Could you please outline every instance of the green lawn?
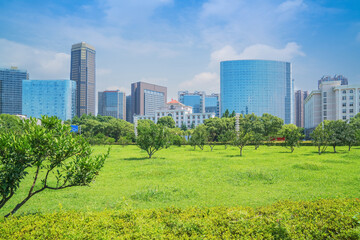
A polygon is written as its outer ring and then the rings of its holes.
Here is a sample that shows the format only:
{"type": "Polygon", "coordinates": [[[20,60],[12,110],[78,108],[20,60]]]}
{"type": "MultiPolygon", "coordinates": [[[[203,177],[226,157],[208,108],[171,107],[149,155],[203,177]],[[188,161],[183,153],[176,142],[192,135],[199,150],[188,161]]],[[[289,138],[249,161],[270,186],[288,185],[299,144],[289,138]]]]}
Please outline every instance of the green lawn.
{"type": "MultiPolygon", "coordinates": [[[[204,151],[197,149],[195,152],[191,146],[173,147],[157,152],[153,159],[147,159],[147,154],[135,146],[112,146],[111,154],[96,181],[89,187],[78,187],[55,191],[47,190],[34,197],[21,208],[18,213],[31,212],[52,212],[57,211],[61,208],[65,210],[100,211],[106,209],[117,209],[130,207],[138,209],[151,208],[162,208],[172,206],[183,208],[193,206],[261,206],[270,204],[280,200],[312,200],[322,198],[347,198],[360,197],[360,147],[354,147],[350,153],[346,147],[339,147],[338,153],[327,152],[320,156],[316,152],[316,147],[306,147],[296,148],[293,154],[286,148],[261,146],[257,151],[252,146],[246,147],[241,158],[237,148],[229,147],[226,151],[223,146],[216,146],[213,152],[206,146],[204,151]]],[[[25,180],[20,190],[7,206],[0,211],[0,215],[7,213],[26,193],[23,187],[30,184],[31,178],[25,180]]],[[[98,146],[94,152],[104,152],[107,148],[98,146]]]]}

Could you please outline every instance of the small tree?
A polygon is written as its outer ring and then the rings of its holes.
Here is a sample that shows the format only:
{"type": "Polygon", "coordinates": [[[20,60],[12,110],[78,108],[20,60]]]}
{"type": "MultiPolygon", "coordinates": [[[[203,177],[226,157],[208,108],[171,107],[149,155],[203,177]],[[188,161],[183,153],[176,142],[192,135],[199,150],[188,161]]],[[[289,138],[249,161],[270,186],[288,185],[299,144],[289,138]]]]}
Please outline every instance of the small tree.
{"type": "Polygon", "coordinates": [[[23,133],[9,132],[0,133],[0,209],[14,196],[21,182],[29,173],[34,171],[33,181],[25,198],[13,208],[11,212],[4,217],[13,214],[27,202],[30,198],[47,189],[52,190],[58,190],[76,186],[88,186],[95,179],[103,165],[109,153],[93,157],[91,156],[92,152],[91,145],[80,135],[70,133],[70,126],[62,124],[60,120],[55,117],[49,117],[43,116],[39,124],[38,119],[32,118],[28,120],[21,121],[21,126],[23,133]],[[56,179],[55,182],[51,181],[49,183],[49,178],[56,179]]]}
{"type": "Polygon", "coordinates": [[[254,133],[252,127],[251,117],[246,115],[244,119],[243,115],[240,115],[239,122],[239,130],[234,138],[232,142],[232,144],[240,149],[240,156],[242,156],[242,152],[244,147],[250,143],[252,139],[254,133]]]}
{"type": "MultiPolygon", "coordinates": [[[[348,146],[348,150],[350,151],[352,146],[353,146],[359,143],[360,141],[360,118],[358,117],[353,117],[352,119],[351,117],[349,124],[347,124],[345,129],[344,136],[344,143],[348,146]]],[[[359,116],[358,114],[355,116],[359,116]]]]}
{"type": "Polygon", "coordinates": [[[167,128],[161,125],[155,124],[152,122],[142,122],[140,120],[137,129],[137,131],[138,135],[136,139],[136,142],[139,147],[147,152],[149,158],[151,158],[155,152],[156,152],[169,145],[170,140],[169,139],[169,132],[167,128]]]}
{"type": "Polygon", "coordinates": [[[329,141],[332,133],[328,127],[329,122],[328,120],[324,120],[323,122],[319,124],[311,134],[311,138],[313,139],[313,142],[318,149],[318,154],[321,155],[321,153],[325,152],[326,149],[329,144],[329,141]]]}
{"type": "Polygon", "coordinates": [[[170,128],[175,128],[176,123],[175,123],[174,119],[170,116],[163,116],[165,117],[161,117],[157,122],[157,124],[170,128]]]}
{"type": "Polygon", "coordinates": [[[345,143],[345,136],[344,138],[346,131],[346,122],[342,120],[340,120],[332,121],[334,120],[330,121],[329,122],[326,127],[327,127],[332,134],[331,135],[329,140],[329,144],[333,147],[334,153],[336,153],[336,147],[345,143]]]}
{"type": "Polygon", "coordinates": [[[227,145],[233,141],[236,135],[234,131],[235,130],[228,130],[224,132],[225,133],[220,134],[219,139],[220,142],[224,144],[225,148],[226,149],[227,149],[227,145]]]}
{"type": "Polygon", "coordinates": [[[260,118],[263,124],[264,130],[264,135],[268,140],[269,141],[274,137],[276,137],[278,133],[281,129],[284,123],[282,119],[280,118],[267,113],[264,113],[260,118]]]}
{"type": "Polygon", "coordinates": [[[195,149],[197,145],[202,151],[203,149],[205,144],[207,143],[208,139],[209,136],[205,126],[201,124],[202,125],[198,125],[194,130],[189,141],[191,146],[194,146],[194,150],[195,149]]]}
{"type": "Polygon", "coordinates": [[[294,150],[294,146],[299,146],[300,140],[300,139],[304,137],[304,136],[302,133],[302,128],[298,128],[296,125],[292,124],[288,124],[283,126],[280,132],[280,136],[281,135],[285,138],[284,145],[285,147],[289,147],[291,150],[291,154],[294,150]]]}
{"type": "Polygon", "coordinates": [[[187,127],[185,123],[183,121],[181,125],[181,130],[184,131],[188,130],[187,129],[187,127]]]}

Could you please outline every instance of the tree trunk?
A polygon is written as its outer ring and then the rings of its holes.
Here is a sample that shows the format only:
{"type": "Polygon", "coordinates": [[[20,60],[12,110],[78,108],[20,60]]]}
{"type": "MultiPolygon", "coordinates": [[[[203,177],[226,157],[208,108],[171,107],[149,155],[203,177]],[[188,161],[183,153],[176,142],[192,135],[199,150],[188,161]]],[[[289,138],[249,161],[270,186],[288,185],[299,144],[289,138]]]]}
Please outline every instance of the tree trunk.
{"type": "Polygon", "coordinates": [[[318,154],[321,155],[321,148],[322,147],[318,146],[318,154]]]}
{"type": "Polygon", "coordinates": [[[291,145],[291,153],[293,153],[294,149],[293,145],[292,147],[291,145]]]}
{"type": "Polygon", "coordinates": [[[30,199],[32,195],[28,195],[24,200],[15,206],[15,207],[11,212],[4,216],[6,218],[10,216],[11,215],[15,214],[17,210],[21,207],[30,199]]]}
{"type": "Polygon", "coordinates": [[[348,152],[349,151],[351,150],[351,145],[349,144],[348,152]]]}
{"type": "Polygon", "coordinates": [[[242,152],[243,148],[241,146],[240,148],[240,156],[242,156],[242,152]]]}
{"type": "Polygon", "coordinates": [[[336,145],[333,145],[333,148],[335,154],[336,152],[336,145]]]}
{"type": "Polygon", "coordinates": [[[227,144],[225,144],[225,151],[227,148],[227,144]]]}

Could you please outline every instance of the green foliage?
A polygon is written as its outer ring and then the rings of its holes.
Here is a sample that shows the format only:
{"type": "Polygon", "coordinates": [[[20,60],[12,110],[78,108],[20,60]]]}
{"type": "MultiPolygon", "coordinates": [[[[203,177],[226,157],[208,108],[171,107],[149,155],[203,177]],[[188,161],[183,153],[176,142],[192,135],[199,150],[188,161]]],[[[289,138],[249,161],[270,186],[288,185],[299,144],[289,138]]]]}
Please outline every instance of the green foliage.
{"type": "Polygon", "coordinates": [[[336,147],[340,145],[344,144],[345,140],[346,127],[347,123],[345,121],[341,120],[337,120],[335,121],[329,121],[329,122],[326,126],[326,127],[331,133],[329,141],[329,143],[333,148],[335,154],[336,152],[336,147]]]}
{"type": "Polygon", "coordinates": [[[170,135],[168,130],[167,127],[160,125],[155,124],[151,121],[139,121],[138,128],[137,126],[137,131],[138,135],[136,139],[136,142],[139,147],[147,152],[149,158],[151,158],[155,152],[159,151],[160,150],[168,145],[170,141],[169,139],[170,135]]]}
{"type": "Polygon", "coordinates": [[[187,129],[187,127],[185,123],[183,122],[181,125],[181,129],[182,131],[186,131],[187,129]]]}
{"type": "Polygon", "coordinates": [[[329,144],[332,133],[331,129],[328,126],[330,122],[329,120],[325,120],[317,126],[313,132],[312,131],[311,138],[313,139],[313,143],[316,147],[317,145],[319,155],[324,152],[329,144]]]}
{"type": "Polygon", "coordinates": [[[71,124],[80,125],[82,135],[92,144],[108,144],[114,141],[118,143],[121,138],[122,140],[125,138],[130,141],[135,141],[135,137],[134,128],[133,124],[129,123],[124,120],[115,118],[110,116],[105,116],[97,115],[99,116],[87,115],[83,114],[80,118],[75,116],[71,122],[71,124]]]}
{"type": "Polygon", "coordinates": [[[161,117],[158,121],[157,124],[161,125],[165,127],[171,128],[175,128],[175,123],[174,119],[170,116],[163,116],[165,117],[161,117]]]}
{"type": "Polygon", "coordinates": [[[20,132],[22,131],[21,126],[21,121],[19,117],[13,115],[5,114],[0,114],[0,133],[3,132],[20,132]]]}
{"type": "MultiPolygon", "coordinates": [[[[356,199],[338,200],[298,201],[282,201],[272,205],[260,208],[238,207],[188,208],[184,209],[174,208],[142,210],[124,209],[99,212],[91,212],[61,211],[56,213],[27,215],[0,220],[0,236],[5,239],[127,239],[320,239],[359,239],[359,222],[357,217],[360,210],[360,202],[356,199]]],[[[163,192],[153,191],[144,196],[140,195],[138,197],[162,198],[163,192]]]]}
{"type": "Polygon", "coordinates": [[[280,118],[267,113],[264,113],[261,118],[262,123],[263,121],[264,131],[264,136],[268,138],[268,140],[271,140],[271,138],[275,138],[278,134],[278,133],[281,129],[284,123],[282,119],[280,118]]]}
{"type": "Polygon", "coordinates": [[[285,138],[284,145],[285,147],[289,147],[291,149],[291,153],[293,153],[295,147],[300,145],[300,140],[305,136],[301,133],[303,132],[302,128],[298,128],[296,125],[292,124],[286,124],[288,125],[283,125],[283,126],[279,134],[285,138]]]}
{"type": "Polygon", "coordinates": [[[194,129],[194,130],[189,141],[189,142],[192,147],[193,145],[195,149],[197,145],[201,150],[203,150],[204,146],[208,141],[209,137],[209,134],[207,130],[205,125],[201,124],[194,129]]]}
{"type": "Polygon", "coordinates": [[[108,154],[91,157],[92,150],[86,140],[81,136],[70,133],[70,127],[62,124],[60,120],[55,117],[49,117],[43,116],[38,124],[38,119],[32,118],[29,120],[20,121],[23,132],[19,133],[15,132],[0,132],[0,209],[12,198],[17,191],[21,182],[29,172],[35,171],[32,184],[27,195],[10,213],[13,214],[32,197],[46,189],[57,190],[75,186],[87,186],[94,180],[100,169],[101,169],[108,154]],[[56,177],[56,183],[48,182],[51,176],[56,177]],[[37,189],[35,189],[37,182],[41,182],[37,189]],[[40,176],[42,172],[44,175],[40,176]]]}

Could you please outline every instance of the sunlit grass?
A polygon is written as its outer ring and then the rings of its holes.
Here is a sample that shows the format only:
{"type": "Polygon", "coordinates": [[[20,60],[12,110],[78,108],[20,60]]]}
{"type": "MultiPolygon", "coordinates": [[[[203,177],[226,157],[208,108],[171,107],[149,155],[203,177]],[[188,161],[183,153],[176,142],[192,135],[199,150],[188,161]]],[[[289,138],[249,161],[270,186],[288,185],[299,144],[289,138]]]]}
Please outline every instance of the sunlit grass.
{"type": "MultiPolygon", "coordinates": [[[[346,147],[339,147],[339,152],[335,154],[330,151],[318,156],[315,147],[306,147],[296,148],[292,154],[286,148],[261,146],[257,151],[251,146],[245,148],[243,157],[240,157],[238,148],[218,146],[211,152],[209,147],[205,147],[204,151],[197,149],[195,152],[191,146],[175,147],[162,150],[155,154],[153,159],[148,159],[146,153],[135,146],[112,146],[111,154],[96,181],[89,187],[78,187],[55,191],[46,191],[34,197],[20,209],[18,213],[37,212],[52,212],[60,209],[69,210],[92,210],[115,209],[129,207],[141,209],[148,208],[203,206],[263,206],[283,199],[298,200],[312,200],[322,198],[345,198],[359,197],[360,189],[360,147],[354,147],[350,153],[346,147]]],[[[22,184],[21,189],[6,207],[0,211],[2,216],[6,213],[25,196],[25,185],[29,186],[31,179],[29,178],[22,184]]],[[[107,147],[98,146],[94,147],[96,153],[104,152],[107,147]]]]}

